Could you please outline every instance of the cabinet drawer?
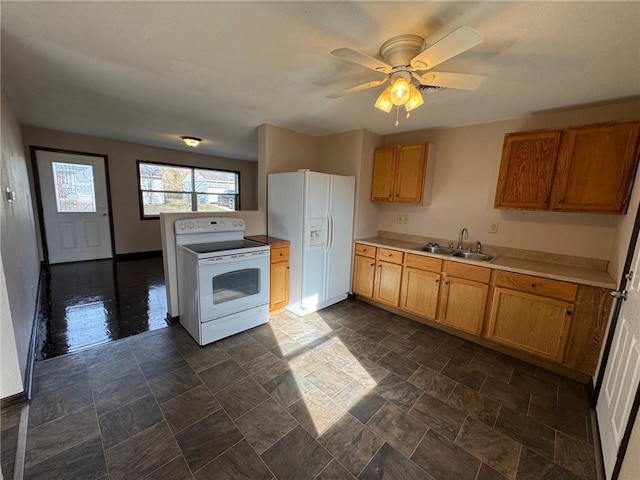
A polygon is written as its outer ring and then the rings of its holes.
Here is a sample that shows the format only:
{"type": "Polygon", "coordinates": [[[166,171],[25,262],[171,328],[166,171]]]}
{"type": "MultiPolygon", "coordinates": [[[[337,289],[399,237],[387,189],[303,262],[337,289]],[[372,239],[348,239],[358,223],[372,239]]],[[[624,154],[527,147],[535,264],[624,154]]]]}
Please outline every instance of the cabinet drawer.
{"type": "Polygon", "coordinates": [[[441,271],[442,264],[442,260],[425,256],[412,254],[406,254],[406,266],[438,273],[441,271]]]}
{"type": "Polygon", "coordinates": [[[378,248],[376,259],[391,263],[402,264],[403,262],[404,253],[400,251],[390,249],[382,248],[378,248]]]}
{"type": "Polygon", "coordinates": [[[271,263],[282,262],[289,260],[289,247],[276,247],[271,249],[271,263]]]}
{"type": "Polygon", "coordinates": [[[487,268],[455,262],[446,261],[445,264],[445,270],[447,275],[485,283],[489,283],[491,274],[491,270],[487,268]]]}
{"type": "Polygon", "coordinates": [[[524,292],[565,300],[571,302],[575,300],[577,291],[577,285],[570,283],[527,275],[501,271],[497,271],[496,280],[496,286],[501,287],[505,287],[524,292]]]}
{"type": "Polygon", "coordinates": [[[369,257],[374,258],[376,257],[376,247],[359,243],[355,243],[355,254],[369,257]]]}

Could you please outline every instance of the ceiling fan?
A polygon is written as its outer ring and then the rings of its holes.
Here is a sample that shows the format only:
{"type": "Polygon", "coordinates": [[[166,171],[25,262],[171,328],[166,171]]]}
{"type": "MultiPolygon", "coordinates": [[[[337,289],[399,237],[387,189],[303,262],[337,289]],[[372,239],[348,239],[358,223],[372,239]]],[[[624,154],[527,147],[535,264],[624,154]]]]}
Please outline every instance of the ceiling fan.
{"type": "Polygon", "coordinates": [[[332,51],[331,54],[386,75],[383,79],[374,80],[329,94],[329,99],[390,83],[376,100],[375,107],[389,113],[394,105],[405,107],[407,114],[424,103],[422,96],[414,82],[419,86],[440,87],[469,90],[476,90],[487,77],[480,75],[430,71],[437,65],[482,43],[484,39],[480,33],[468,26],[461,26],[432,45],[427,47],[425,39],[417,35],[407,34],[396,36],[383,43],[379,52],[381,59],[372,57],[350,48],[342,48],[332,51]]]}

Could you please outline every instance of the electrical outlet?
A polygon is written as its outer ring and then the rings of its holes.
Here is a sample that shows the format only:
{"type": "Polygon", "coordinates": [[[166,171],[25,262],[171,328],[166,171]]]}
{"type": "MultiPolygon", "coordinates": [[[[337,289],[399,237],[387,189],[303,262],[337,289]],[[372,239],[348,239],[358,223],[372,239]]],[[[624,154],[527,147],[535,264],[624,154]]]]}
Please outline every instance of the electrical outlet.
{"type": "Polygon", "coordinates": [[[396,224],[402,224],[403,222],[403,215],[401,214],[396,214],[396,224]]]}
{"type": "Polygon", "coordinates": [[[489,225],[488,231],[489,233],[496,234],[498,231],[499,224],[498,222],[494,222],[489,225]]]}
{"type": "Polygon", "coordinates": [[[402,217],[402,223],[404,224],[408,224],[409,222],[409,216],[407,214],[403,214],[402,217]]]}

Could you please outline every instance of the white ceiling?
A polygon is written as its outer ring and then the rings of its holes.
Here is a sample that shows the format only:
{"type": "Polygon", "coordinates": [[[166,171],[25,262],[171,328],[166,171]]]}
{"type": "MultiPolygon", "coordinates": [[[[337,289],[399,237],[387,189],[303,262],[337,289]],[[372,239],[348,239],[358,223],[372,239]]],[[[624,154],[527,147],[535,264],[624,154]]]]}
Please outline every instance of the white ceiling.
{"type": "Polygon", "coordinates": [[[459,126],[522,116],[532,112],[639,96],[640,92],[640,2],[538,2],[242,2],[0,2],[2,63],[1,84],[21,124],[98,136],[175,149],[186,149],[177,137],[190,134],[204,139],[197,152],[250,160],[257,160],[257,126],[268,123],[312,135],[321,135],[364,128],[380,134],[430,128],[459,126]],[[436,70],[487,75],[489,79],[475,92],[449,89],[425,96],[425,104],[395,126],[395,112],[386,115],[372,106],[382,86],[336,99],[326,98],[328,93],[378,77],[376,73],[332,57],[329,52],[340,47],[350,47],[375,57],[382,42],[403,33],[419,34],[432,43],[462,25],[469,25],[485,36],[482,44],[438,66],[436,70]]]}

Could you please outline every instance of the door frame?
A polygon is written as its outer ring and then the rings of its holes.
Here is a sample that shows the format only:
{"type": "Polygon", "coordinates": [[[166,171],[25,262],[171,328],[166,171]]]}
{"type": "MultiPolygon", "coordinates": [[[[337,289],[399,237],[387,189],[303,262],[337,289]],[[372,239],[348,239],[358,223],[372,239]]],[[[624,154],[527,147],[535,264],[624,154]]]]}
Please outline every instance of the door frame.
{"type": "MultiPolygon", "coordinates": [[[[595,385],[591,399],[591,406],[595,410],[604,379],[605,371],[609,363],[609,359],[623,301],[624,300],[618,299],[615,304],[601,362],[598,372],[595,385]]],[[[616,480],[618,478],[628,446],[633,429],[636,417],[640,408],[640,384],[636,391],[635,396],[624,433],[618,451],[618,453],[612,475],[612,480],[616,480]]],[[[626,288],[627,280],[625,273],[630,269],[635,251],[636,244],[640,239],[640,204],[638,207],[625,261],[620,278],[618,291],[622,291],[626,288]]],[[[635,272],[635,274],[640,274],[640,272],[635,272]]]]}
{"type": "Polygon", "coordinates": [[[45,147],[30,145],[29,148],[30,152],[34,187],[35,192],[39,227],[43,253],[43,263],[49,266],[49,256],[46,236],[42,195],[40,183],[39,171],[37,163],[37,151],[43,151],[57,153],[86,156],[102,158],[104,164],[107,199],[107,205],[109,213],[109,226],[112,255],[111,259],[116,258],[115,238],[114,234],[113,213],[110,188],[110,180],[108,164],[108,155],[45,147]]]}

